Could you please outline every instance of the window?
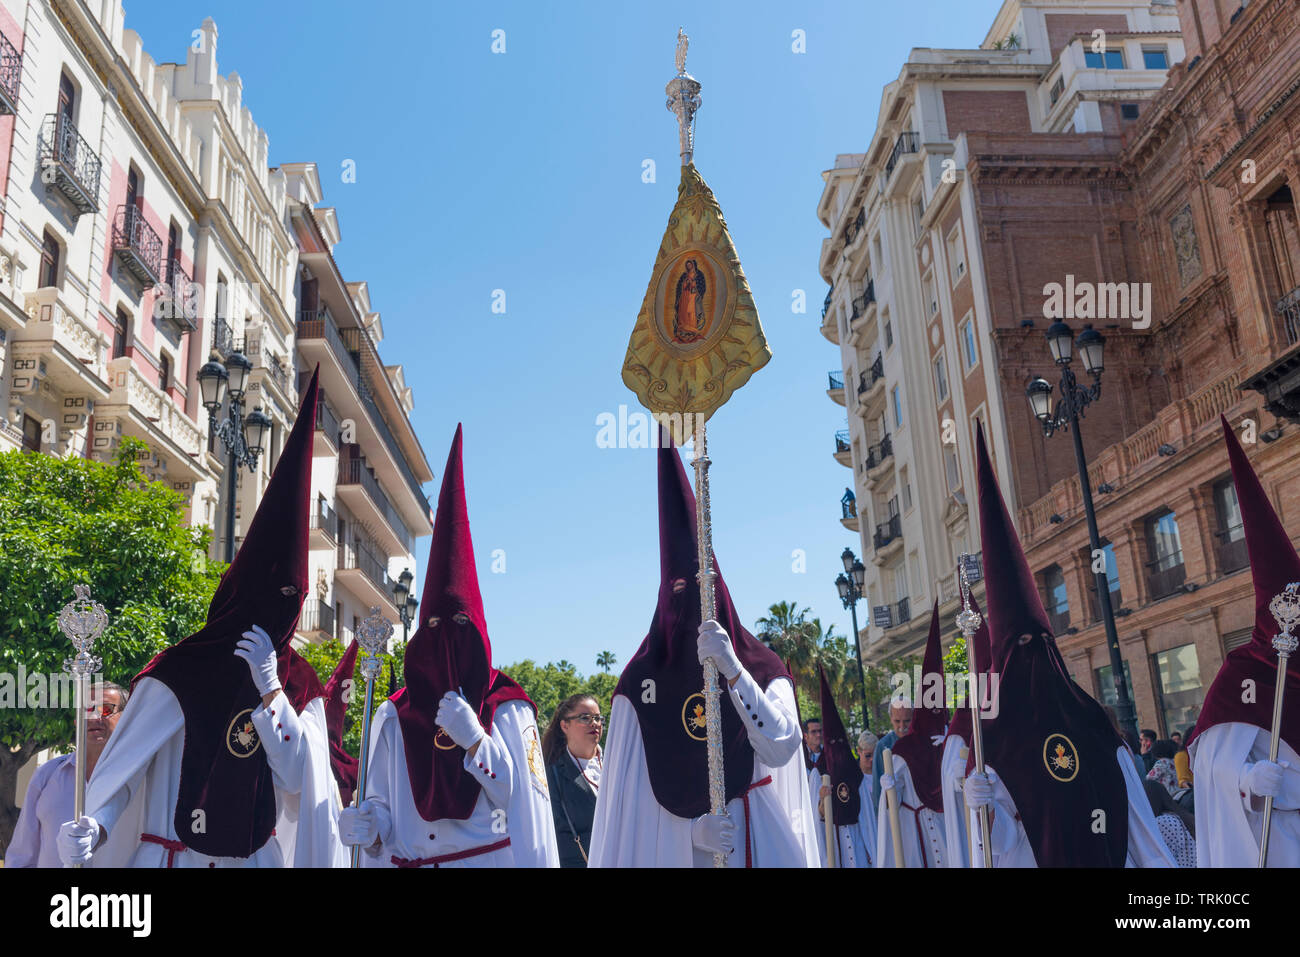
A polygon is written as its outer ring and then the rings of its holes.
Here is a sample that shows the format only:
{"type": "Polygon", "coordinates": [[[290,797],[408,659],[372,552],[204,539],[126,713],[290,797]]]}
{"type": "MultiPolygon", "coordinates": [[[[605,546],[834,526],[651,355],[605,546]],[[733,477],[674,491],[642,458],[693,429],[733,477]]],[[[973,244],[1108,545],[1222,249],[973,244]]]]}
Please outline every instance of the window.
{"type": "Polygon", "coordinates": [[[43,236],[39,277],[39,288],[58,287],[59,268],[61,256],[61,248],[57,239],[46,229],[43,236]]]}
{"type": "Polygon", "coordinates": [[[914,229],[914,239],[919,240],[922,235],[922,222],[924,215],[924,200],[922,195],[918,193],[916,197],[912,200],[911,207],[914,229]]]}
{"type": "Polygon", "coordinates": [[[887,318],[884,323],[885,343],[886,349],[892,348],[893,342],[892,321],[887,318]]]}
{"type": "Polygon", "coordinates": [[[179,252],[180,244],[178,226],[173,222],[169,225],[168,236],[167,257],[165,265],[165,279],[168,284],[173,286],[171,291],[174,296],[185,292],[175,288],[175,268],[179,263],[179,252]]]}
{"type": "Polygon", "coordinates": [[[940,352],[933,362],[933,372],[936,395],[938,403],[942,404],[947,400],[949,393],[948,384],[946,376],[946,366],[944,353],[940,352]]]}
{"type": "Polygon", "coordinates": [[[964,247],[960,223],[958,223],[948,237],[947,242],[948,257],[951,274],[952,285],[955,286],[965,274],[966,270],[964,247]]]}
{"type": "Polygon", "coordinates": [[[1106,49],[1104,53],[1095,53],[1090,50],[1085,51],[1085,63],[1087,67],[1121,70],[1125,68],[1123,53],[1122,49],[1106,49]]]}
{"type": "Polygon", "coordinates": [[[159,386],[161,390],[166,391],[170,388],[171,382],[171,358],[167,355],[163,353],[160,357],[159,374],[159,386]]]}
{"type": "Polygon", "coordinates": [[[910,484],[906,479],[905,471],[904,469],[902,498],[904,513],[909,512],[914,506],[912,490],[910,484]]]}
{"type": "Polygon", "coordinates": [[[911,580],[918,582],[918,597],[924,597],[923,584],[925,580],[921,573],[918,552],[912,551],[909,557],[911,580]]]}
{"type": "Polygon", "coordinates": [[[214,319],[221,320],[226,317],[226,311],[228,296],[227,282],[223,274],[218,273],[214,319]]]}
{"type": "Polygon", "coordinates": [[[1042,573],[1042,582],[1046,598],[1046,606],[1054,633],[1058,634],[1065,631],[1069,624],[1069,609],[1067,589],[1063,573],[1059,565],[1052,565],[1042,573]]]}
{"type": "Polygon", "coordinates": [[[1168,70],[1168,53],[1166,47],[1147,47],[1145,45],[1142,49],[1144,68],[1150,70],[1168,70]]]}
{"type": "Polygon", "coordinates": [[[1139,116],[1139,106],[1135,103],[1120,103],[1121,120],[1136,120],[1139,116]]]}
{"type": "Polygon", "coordinates": [[[1050,89],[1049,94],[1050,105],[1054,106],[1058,101],[1064,90],[1064,78],[1059,76],[1050,89]]]}
{"type": "Polygon", "coordinates": [[[76,94],[75,83],[67,73],[63,72],[60,77],[57,106],[57,112],[61,121],[65,120],[69,123],[73,123],[76,94]]]}
{"type": "MultiPolygon", "coordinates": [[[[1113,671],[1110,665],[1095,669],[1094,673],[1098,692],[1097,696],[1100,703],[1113,709],[1118,705],[1118,696],[1112,679],[1113,671]]],[[[1123,665],[1124,676],[1130,699],[1132,702],[1133,688],[1129,663],[1124,660],[1123,665]]]]}
{"type": "Polygon", "coordinates": [[[928,317],[932,318],[938,313],[938,305],[934,282],[932,275],[928,274],[923,280],[923,299],[926,305],[927,313],[928,317]]]}
{"type": "Polygon", "coordinates": [[[1220,572],[1224,574],[1246,567],[1249,563],[1244,537],[1244,530],[1234,484],[1230,479],[1214,485],[1213,494],[1217,523],[1216,535],[1220,572]]]}
{"type": "Polygon", "coordinates": [[[960,333],[961,337],[964,369],[968,372],[978,364],[978,352],[975,335],[973,318],[963,323],[960,333]]]}
{"type": "Polygon", "coordinates": [[[120,358],[126,355],[130,337],[130,317],[120,306],[116,311],[113,331],[112,358],[120,358]]]}
{"type": "Polygon", "coordinates": [[[903,424],[903,408],[902,401],[901,384],[893,387],[891,391],[892,404],[894,416],[895,428],[901,428],[903,424]]]}
{"type": "Polygon", "coordinates": [[[1175,513],[1170,510],[1147,519],[1146,525],[1147,543],[1151,558],[1148,562],[1149,580],[1153,598],[1160,598],[1171,594],[1183,584],[1185,575],[1179,530],[1175,513]]]}
{"type": "MultiPolygon", "coordinates": [[[[1106,541],[1101,548],[1104,558],[1110,601],[1113,609],[1121,605],[1121,593],[1116,559],[1112,544],[1106,541]]],[[[1088,571],[1088,585],[1093,621],[1101,621],[1100,602],[1097,589],[1091,549],[1084,549],[1084,558],[1088,571]]]]}
{"type": "Polygon", "coordinates": [[[39,452],[41,448],[42,430],[41,421],[32,416],[24,414],[23,419],[23,437],[22,448],[27,451],[39,452]]]}
{"type": "Polygon", "coordinates": [[[1189,643],[1151,656],[1156,680],[1157,702],[1163,724],[1163,738],[1176,731],[1184,733],[1194,724],[1198,716],[1203,697],[1195,644],[1189,643]]]}
{"type": "Polygon", "coordinates": [[[955,449],[951,446],[945,446],[944,450],[945,466],[948,490],[951,494],[961,487],[961,480],[959,462],[955,449]]]}

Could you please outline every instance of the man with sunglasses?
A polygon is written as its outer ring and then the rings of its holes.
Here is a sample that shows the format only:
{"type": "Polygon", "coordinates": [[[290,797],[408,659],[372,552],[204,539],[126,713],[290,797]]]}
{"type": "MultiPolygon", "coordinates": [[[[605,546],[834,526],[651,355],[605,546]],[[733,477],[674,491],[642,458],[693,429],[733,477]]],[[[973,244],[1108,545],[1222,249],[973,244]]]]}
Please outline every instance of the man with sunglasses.
{"type": "MultiPolygon", "coordinates": [[[[75,781],[75,753],[70,752],[46,762],[38,768],[29,784],[16,827],[4,859],[6,868],[38,867],[60,867],[57,839],[61,825],[73,817],[75,781]]],[[[92,684],[92,704],[87,709],[86,758],[86,779],[90,776],[117,724],[128,697],[126,690],[111,682],[92,684]]]]}

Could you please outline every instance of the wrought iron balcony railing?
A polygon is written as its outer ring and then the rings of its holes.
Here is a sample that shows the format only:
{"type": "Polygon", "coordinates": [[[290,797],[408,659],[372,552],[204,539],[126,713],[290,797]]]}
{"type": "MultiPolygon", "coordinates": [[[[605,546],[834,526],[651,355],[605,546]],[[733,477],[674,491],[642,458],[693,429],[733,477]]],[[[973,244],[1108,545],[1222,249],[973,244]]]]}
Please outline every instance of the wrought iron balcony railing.
{"type": "Polygon", "coordinates": [[[337,480],[339,485],[360,485],[368,495],[373,503],[408,551],[412,550],[414,542],[413,536],[401,516],[393,506],[378,480],[370,470],[363,458],[341,458],[339,462],[339,468],[337,480]]]}
{"type": "Polygon", "coordinates": [[[840,430],[835,433],[835,453],[838,454],[849,452],[851,448],[850,441],[850,435],[848,430],[840,430]]]}
{"type": "Polygon", "coordinates": [[[1065,635],[1070,625],[1070,615],[1068,609],[1065,611],[1048,611],[1049,623],[1052,629],[1053,636],[1060,636],[1065,635]]]}
{"type": "Polygon", "coordinates": [[[299,625],[299,630],[306,633],[318,633],[333,636],[335,628],[335,608],[319,598],[307,598],[304,603],[299,625]]]}
{"type": "Polygon", "coordinates": [[[919,134],[915,132],[904,132],[899,135],[886,164],[886,179],[891,175],[903,155],[919,152],[919,134]]]}
{"type": "Polygon", "coordinates": [[[828,373],[829,390],[844,390],[844,376],[842,371],[832,371],[828,373]]]}
{"type": "Polygon", "coordinates": [[[874,290],[874,280],[869,280],[860,296],[854,298],[852,302],[852,318],[856,319],[858,317],[866,314],[868,307],[876,301],[874,290]]]}
{"type": "Polygon", "coordinates": [[[1175,555],[1155,560],[1147,563],[1149,589],[1153,600],[1166,597],[1179,590],[1186,580],[1185,569],[1181,552],[1175,555]]]}
{"type": "Polygon", "coordinates": [[[883,356],[878,353],[870,368],[861,372],[859,380],[858,394],[861,395],[869,391],[876,383],[884,378],[883,367],[883,356]]]}
{"type": "Polygon", "coordinates": [[[197,329],[198,321],[197,315],[198,303],[194,301],[193,281],[188,272],[182,266],[178,255],[173,255],[165,264],[165,274],[161,283],[155,285],[154,292],[159,302],[155,307],[155,315],[172,322],[180,332],[192,332],[197,329]]]}
{"type": "Polygon", "coordinates": [[[163,243],[159,236],[146,221],[142,211],[135,204],[122,204],[115,215],[112,232],[112,251],[122,264],[140,283],[151,286],[156,285],[162,277],[163,243]]]}
{"type": "Polygon", "coordinates": [[[842,519],[854,519],[858,518],[855,499],[841,499],[842,511],[842,519]]]}
{"type": "Polygon", "coordinates": [[[1249,566],[1249,559],[1246,544],[1241,524],[1231,529],[1222,530],[1215,533],[1219,541],[1217,548],[1220,571],[1224,575],[1249,566]]]}
{"type": "Polygon", "coordinates": [[[821,316],[824,321],[827,312],[828,312],[831,305],[833,293],[833,285],[832,288],[828,290],[822,306],[821,316]]]}
{"type": "Polygon", "coordinates": [[[332,540],[337,540],[338,521],[337,512],[323,499],[317,499],[317,506],[310,515],[310,529],[323,531],[332,540]]]}
{"type": "Polygon", "coordinates": [[[317,430],[323,432],[337,448],[341,440],[340,435],[342,428],[341,423],[337,415],[325,399],[325,395],[322,390],[318,401],[316,426],[317,430]]]}
{"type": "Polygon", "coordinates": [[[102,161],[79,132],[71,120],[61,113],[51,113],[44,116],[39,139],[41,178],[47,188],[58,187],[80,213],[97,212],[102,161]]]}
{"type": "Polygon", "coordinates": [[[237,351],[242,353],[245,347],[245,337],[236,338],[233,334],[233,328],[227,319],[218,318],[214,321],[213,340],[213,349],[224,358],[237,351]]]}
{"type": "Polygon", "coordinates": [[[377,548],[367,543],[357,541],[338,544],[338,568],[342,570],[360,570],[385,596],[393,596],[393,584],[387,573],[386,564],[379,556],[377,548]]]}
{"type": "Polygon", "coordinates": [[[893,607],[893,614],[892,616],[894,625],[900,625],[908,623],[911,619],[910,598],[901,598],[893,607]]]}
{"type": "Polygon", "coordinates": [[[21,82],[21,55],[10,41],[0,33],[0,115],[16,115],[21,82]]]}
{"type": "Polygon", "coordinates": [[[1277,302],[1275,308],[1282,321],[1282,329],[1287,345],[1294,345],[1300,341],[1300,287],[1297,287],[1277,302]]]}
{"type": "Polygon", "coordinates": [[[876,525],[873,537],[874,549],[880,550],[901,536],[901,516],[896,514],[891,516],[883,522],[876,525]]]}
{"type": "Polygon", "coordinates": [[[865,462],[867,469],[872,469],[882,464],[893,455],[891,435],[886,434],[879,443],[869,446],[865,462]]]}
{"type": "Polygon", "coordinates": [[[854,220],[847,224],[844,231],[844,241],[846,246],[851,245],[864,228],[865,224],[865,207],[858,212],[854,220]]]}

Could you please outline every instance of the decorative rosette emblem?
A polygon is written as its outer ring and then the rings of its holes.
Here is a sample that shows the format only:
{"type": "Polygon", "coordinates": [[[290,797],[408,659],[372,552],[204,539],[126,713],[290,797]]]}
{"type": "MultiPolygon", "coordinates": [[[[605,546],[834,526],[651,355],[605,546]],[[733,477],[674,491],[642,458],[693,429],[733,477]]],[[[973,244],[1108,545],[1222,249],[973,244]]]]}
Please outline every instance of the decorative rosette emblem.
{"type": "Polygon", "coordinates": [[[849,804],[851,793],[849,786],[846,782],[841,782],[836,789],[836,796],[839,801],[844,804],[849,804]]]}
{"type": "Polygon", "coordinates": [[[705,710],[705,700],[702,693],[696,692],[687,697],[683,705],[682,714],[682,721],[686,734],[694,740],[703,742],[707,740],[707,722],[705,710]]]}
{"type": "Polygon", "coordinates": [[[256,753],[260,746],[260,739],[251,719],[252,708],[239,712],[229,725],[226,735],[226,745],[230,753],[237,758],[246,758],[256,753]]]}
{"type": "Polygon", "coordinates": [[[1044,743],[1043,756],[1048,773],[1056,780],[1064,783],[1073,780],[1079,770],[1079,759],[1077,750],[1069,738],[1062,734],[1055,733],[1048,735],[1044,743]]]}

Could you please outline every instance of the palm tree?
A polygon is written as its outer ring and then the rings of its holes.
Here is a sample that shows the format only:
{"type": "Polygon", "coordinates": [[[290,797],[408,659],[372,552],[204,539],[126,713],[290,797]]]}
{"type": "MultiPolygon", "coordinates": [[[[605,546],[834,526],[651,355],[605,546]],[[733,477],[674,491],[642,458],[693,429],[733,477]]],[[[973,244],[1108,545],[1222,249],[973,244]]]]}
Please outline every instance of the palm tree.
{"type": "Polygon", "coordinates": [[[616,662],[616,656],[610,651],[606,650],[598,653],[596,660],[597,665],[604,670],[604,672],[609,673],[611,668],[616,662]]]}

